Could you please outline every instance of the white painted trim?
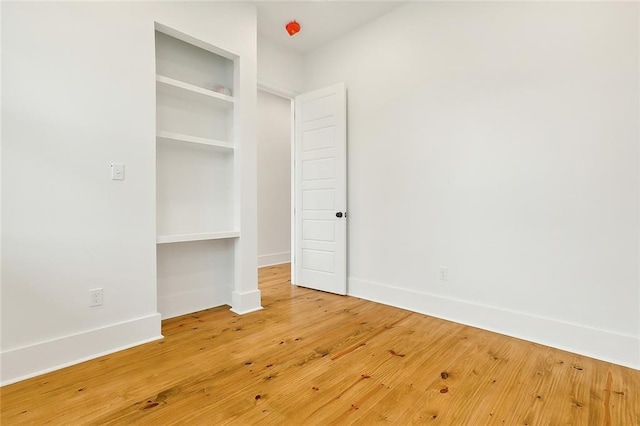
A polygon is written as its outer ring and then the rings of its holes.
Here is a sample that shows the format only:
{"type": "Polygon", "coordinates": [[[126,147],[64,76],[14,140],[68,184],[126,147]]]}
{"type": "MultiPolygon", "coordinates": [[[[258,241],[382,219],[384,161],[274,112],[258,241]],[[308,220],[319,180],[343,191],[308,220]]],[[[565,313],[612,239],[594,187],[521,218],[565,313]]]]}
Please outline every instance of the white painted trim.
{"type": "Polygon", "coordinates": [[[119,323],[27,346],[5,351],[0,354],[0,363],[1,367],[0,386],[3,386],[96,358],[156,340],[162,339],[160,314],[154,314],[145,317],[119,323]]]}
{"type": "Polygon", "coordinates": [[[276,265],[285,263],[289,263],[291,260],[291,252],[281,252],[283,253],[278,253],[266,255],[258,256],[258,267],[263,267],[276,265]]]}
{"type": "Polygon", "coordinates": [[[296,169],[295,162],[295,144],[295,98],[292,98],[290,107],[291,115],[290,122],[291,134],[290,138],[291,142],[291,152],[290,156],[291,160],[290,173],[290,179],[291,185],[290,194],[291,192],[290,202],[291,232],[290,230],[291,241],[290,245],[291,249],[291,254],[290,258],[291,264],[290,268],[291,272],[290,276],[292,285],[297,284],[296,263],[295,255],[296,251],[295,216],[296,212],[295,207],[296,203],[295,194],[296,189],[295,182],[296,169]]]}
{"type": "Polygon", "coordinates": [[[261,294],[260,290],[256,290],[244,293],[240,293],[235,291],[232,294],[232,306],[231,311],[237,314],[241,315],[257,311],[263,309],[261,305],[261,294]]]}
{"type": "Polygon", "coordinates": [[[351,278],[348,285],[348,294],[356,297],[479,328],[560,349],[636,369],[640,369],[637,353],[640,341],[637,336],[621,334],[523,313],[405,289],[383,284],[351,278]]]}
{"type": "MultiPolygon", "coordinates": [[[[636,172],[637,188],[638,192],[636,201],[638,220],[636,229],[638,233],[637,238],[637,246],[636,246],[638,261],[637,277],[638,283],[638,294],[637,315],[638,333],[637,338],[638,344],[637,355],[637,365],[640,365],[640,139],[636,140],[636,172]]],[[[640,7],[637,7],[637,17],[636,15],[637,22],[640,22],[640,7]]],[[[640,107],[637,115],[638,123],[640,123],[640,107]]],[[[638,98],[640,101],[640,77],[639,80],[639,87],[638,98]]],[[[640,32],[638,35],[638,43],[640,43],[640,32]]],[[[640,68],[640,57],[637,64],[640,68]]],[[[635,131],[638,131],[637,126],[635,131]]],[[[636,136],[640,138],[639,134],[636,136]]]]}
{"type": "Polygon", "coordinates": [[[258,90],[262,91],[278,96],[291,100],[293,100],[299,93],[297,91],[280,87],[259,81],[257,85],[258,90]]]}
{"type": "MultiPolygon", "coordinates": [[[[161,314],[163,320],[200,311],[225,305],[229,305],[228,294],[225,298],[215,294],[211,288],[206,288],[180,293],[172,294],[158,298],[158,310],[161,314]]],[[[229,289],[230,285],[225,288],[229,289]]]]}
{"type": "Polygon", "coordinates": [[[238,55],[232,52],[225,50],[196,38],[173,28],[158,22],[154,23],[155,30],[195,46],[231,60],[235,60],[238,59],[238,55]]]}

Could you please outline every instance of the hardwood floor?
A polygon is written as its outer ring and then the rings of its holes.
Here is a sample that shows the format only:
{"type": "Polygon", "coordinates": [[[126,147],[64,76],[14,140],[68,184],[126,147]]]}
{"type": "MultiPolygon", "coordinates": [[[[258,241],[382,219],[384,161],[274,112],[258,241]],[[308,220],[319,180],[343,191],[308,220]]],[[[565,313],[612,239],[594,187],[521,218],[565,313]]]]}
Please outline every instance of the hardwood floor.
{"type": "Polygon", "coordinates": [[[289,264],[259,270],[264,310],[243,316],[234,315],[226,306],[163,321],[164,339],[1,388],[1,425],[28,424],[212,424],[399,424],[428,423],[446,425],[640,425],[640,372],[513,338],[350,297],[342,297],[289,285],[289,264]]]}

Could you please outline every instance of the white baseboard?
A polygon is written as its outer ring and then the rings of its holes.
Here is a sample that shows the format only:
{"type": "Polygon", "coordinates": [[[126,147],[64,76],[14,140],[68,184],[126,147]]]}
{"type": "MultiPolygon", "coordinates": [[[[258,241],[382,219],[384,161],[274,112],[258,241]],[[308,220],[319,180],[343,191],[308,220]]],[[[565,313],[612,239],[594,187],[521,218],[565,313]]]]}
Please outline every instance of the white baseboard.
{"type": "Polygon", "coordinates": [[[156,314],[145,317],[123,322],[52,340],[10,350],[5,351],[0,354],[0,386],[6,385],[112,353],[145,343],[162,339],[160,314],[156,314]]]}
{"type": "Polygon", "coordinates": [[[241,315],[257,311],[263,309],[261,305],[261,294],[260,290],[255,290],[249,292],[243,293],[235,292],[235,290],[232,294],[232,306],[231,311],[241,315]]]}
{"type": "Polygon", "coordinates": [[[348,294],[352,296],[483,329],[579,354],[636,369],[640,369],[640,337],[617,333],[532,315],[469,302],[352,278],[348,280],[348,294]]]}
{"type": "Polygon", "coordinates": [[[278,253],[258,256],[257,263],[259,267],[263,267],[276,265],[285,263],[289,263],[291,260],[291,252],[284,252],[282,253],[278,253]]]}
{"type": "Polygon", "coordinates": [[[231,301],[228,295],[224,294],[228,291],[226,288],[220,288],[217,292],[213,289],[202,289],[193,291],[185,292],[158,297],[158,308],[163,320],[211,308],[225,305],[229,305],[231,301]]]}

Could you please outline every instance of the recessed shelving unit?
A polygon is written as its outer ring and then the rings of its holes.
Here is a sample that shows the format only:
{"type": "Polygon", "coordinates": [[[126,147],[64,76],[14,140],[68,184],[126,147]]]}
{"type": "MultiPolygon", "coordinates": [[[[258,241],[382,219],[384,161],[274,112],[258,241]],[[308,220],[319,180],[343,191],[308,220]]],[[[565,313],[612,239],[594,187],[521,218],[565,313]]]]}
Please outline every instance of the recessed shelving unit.
{"type": "Polygon", "coordinates": [[[164,319],[208,308],[231,303],[231,294],[234,287],[234,246],[240,235],[235,218],[236,209],[234,119],[236,104],[234,97],[221,92],[233,93],[236,68],[235,56],[229,54],[225,56],[220,50],[201,41],[193,44],[193,38],[161,26],[156,27],[156,198],[158,309],[164,319]]]}

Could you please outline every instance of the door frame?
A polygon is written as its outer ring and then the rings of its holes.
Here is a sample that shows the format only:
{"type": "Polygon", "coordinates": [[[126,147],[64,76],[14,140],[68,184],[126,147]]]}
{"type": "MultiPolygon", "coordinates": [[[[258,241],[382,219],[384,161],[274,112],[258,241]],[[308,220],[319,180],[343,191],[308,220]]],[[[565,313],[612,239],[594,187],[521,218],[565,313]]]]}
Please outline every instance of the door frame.
{"type": "Polygon", "coordinates": [[[257,86],[257,90],[265,92],[286,99],[290,100],[290,121],[291,159],[290,172],[291,188],[290,207],[291,219],[290,223],[291,231],[291,284],[294,285],[297,283],[295,256],[295,205],[295,117],[295,97],[302,93],[287,89],[285,89],[262,82],[258,82],[257,86]]]}

